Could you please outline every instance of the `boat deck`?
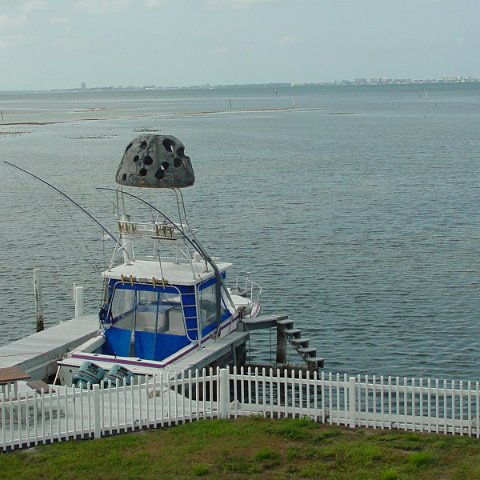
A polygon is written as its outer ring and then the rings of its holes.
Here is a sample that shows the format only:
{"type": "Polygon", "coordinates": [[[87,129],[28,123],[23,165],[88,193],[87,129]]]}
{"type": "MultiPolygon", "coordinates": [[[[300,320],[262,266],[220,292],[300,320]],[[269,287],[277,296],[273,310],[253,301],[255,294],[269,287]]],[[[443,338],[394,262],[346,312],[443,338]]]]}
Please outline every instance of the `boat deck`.
{"type": "Polygon", "coordinates": [[[97,314],[90,314],[81,316],[48,328],[42,331],[0,347],[0,368],[16,367],[30,375],[32,379],[42,379],[56,373],[56,361],[69,351],[77,347],[97,333],[99,320],[97,314]]]}
{"type": "Polygon", "coordinates": [[[189,353],[170,363],[154,362],[140,358],[132,357],[117,357],[79,351],[74,351],[71,356],[64,358],[60,363],[62,370],[60,377],[64,383],[71,383],[69,376],[75,372],[84,361],[90,361],[108,371],[115,365],[122,365],[135,375],[157,375],[163,372],[177,373],[199,370],[205,368],[237,363],[237,349],[246,343],[249,337],[249,332],[234,331],[225,336],[208,341],[199,348],[195,348],[189,353]]]}
{"type": "Polygon", "coordinates": [[[201,348],[182,359],[165,368],[166,371],[190,371],[199,370],[206,367],[216,365],[223,365],[222,359],[229,358],[236,364],[235,352],[236,348],[247,342],[250,333],[235,331],[224,337],[219,338],[212,342],[209,342],[201,348]]]}

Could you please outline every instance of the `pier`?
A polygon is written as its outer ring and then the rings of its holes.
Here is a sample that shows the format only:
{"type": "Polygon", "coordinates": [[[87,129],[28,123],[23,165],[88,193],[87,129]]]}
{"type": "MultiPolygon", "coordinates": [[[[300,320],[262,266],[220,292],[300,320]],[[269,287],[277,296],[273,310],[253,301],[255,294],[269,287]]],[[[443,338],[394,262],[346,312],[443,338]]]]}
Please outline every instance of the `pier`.
{"type": "Polygon", "coordinates": [[[0,347],[0,371],[5,368],[15,367],[23,371],[33,379],[44,379],[56,374],[57,361],[67,352],[77,347],[98,333],[98,314],[88,314],[79,316],[16,341],[0,347]]]}

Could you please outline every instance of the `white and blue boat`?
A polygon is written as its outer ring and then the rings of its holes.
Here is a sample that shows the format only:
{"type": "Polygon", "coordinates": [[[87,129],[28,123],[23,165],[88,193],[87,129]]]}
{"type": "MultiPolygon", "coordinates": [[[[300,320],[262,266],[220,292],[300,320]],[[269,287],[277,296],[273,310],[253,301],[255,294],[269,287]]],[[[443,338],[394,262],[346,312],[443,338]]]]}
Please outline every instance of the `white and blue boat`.
{"type": "Polygon", "coordinates": [[[116,189],[118,236],[110,265],[103,273],[104,285],[104,297],[99,316],[99,330],[97,335],[67,354],[59,363],[58,377],[62,384],[89,383],[117,375],[151,375],[166,369],[173,372],[243,362],[248,333],[238,328],[240,321],[256,317],[260,310],[261,287],[251,280],[248,273],[238,274],[231,288],[227,288],[227,275],[232,264],[211,257],[202,246],[188,222],[181,188],[193,184],[193,173],[189,158],[185,156],[183,145],[173,136],[142,135],[128,145],[117,175],[117,181],[123,187],[116,189]],[[162,211],[127,190],[129,186],[140,187],[159,187],[159,195],[170,196],[177,218],[173,219],[162,211]],[[125,209],[129,202],[140,203],[151,220],[134,220],[125,209]]]}

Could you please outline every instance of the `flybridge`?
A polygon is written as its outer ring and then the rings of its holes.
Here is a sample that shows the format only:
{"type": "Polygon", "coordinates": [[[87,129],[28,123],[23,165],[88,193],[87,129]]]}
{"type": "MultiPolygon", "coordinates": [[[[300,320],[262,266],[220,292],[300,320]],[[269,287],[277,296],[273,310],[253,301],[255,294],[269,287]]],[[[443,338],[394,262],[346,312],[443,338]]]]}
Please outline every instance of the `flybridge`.
{"type": "MultiPolygon", "coordinates": [[[[134,221],[126,214],[122,214],[118,223],[120,237],[115,248],[109,268],[103,275],[107,278],[116,278],[126,282],[140,281],[146,283],[159,283],[163,284],[175,282],[185,285],[193,285],[200,279],[205,279],[215,275],[221,280],[226,275],[218,273],[225,270],[232,265],[225,262],[215,263],[204,250],[195,235],[196,231],[191,229],[186,219],[186,214],[179,222],[175,223],[170,220],[155,221],[143,222],[134,221]],[[122,258],[121,265],[116,265],[120,253],[122,258]],[[140,246],[144,247],[140,254],[140,246]]],[[[183,197],[176,195],[178,201],[183,197]]]]}

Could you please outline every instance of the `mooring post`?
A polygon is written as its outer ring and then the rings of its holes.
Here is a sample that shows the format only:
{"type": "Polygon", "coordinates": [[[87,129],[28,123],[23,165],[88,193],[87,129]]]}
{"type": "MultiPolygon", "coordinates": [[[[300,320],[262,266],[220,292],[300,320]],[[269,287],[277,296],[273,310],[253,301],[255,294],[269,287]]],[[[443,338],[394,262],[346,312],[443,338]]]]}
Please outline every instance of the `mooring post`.
{"type": "Polygon", "coordinates": [[[33,271],[34,296],[35,301],[36,317],[36,331],[39,332],[44,330],[44,323],[42,307],[41,296],[40,274],[40,270],[38,268],[34,268],[33,271]]]}
{"type": "Polygon", "coordinates": [[[82,315],[83,315],[83,287],[74,285],[74,296],[75,312],[75,316],[76,318],[82,315]]]}
{"type": "Polygon", "coordinates": [[[282,325],[277,325],[277,329],[276,352],[276,364],[286,364],[286,348],[287,350],[286,337],[284,331],[285,327],[282,325]]]}

